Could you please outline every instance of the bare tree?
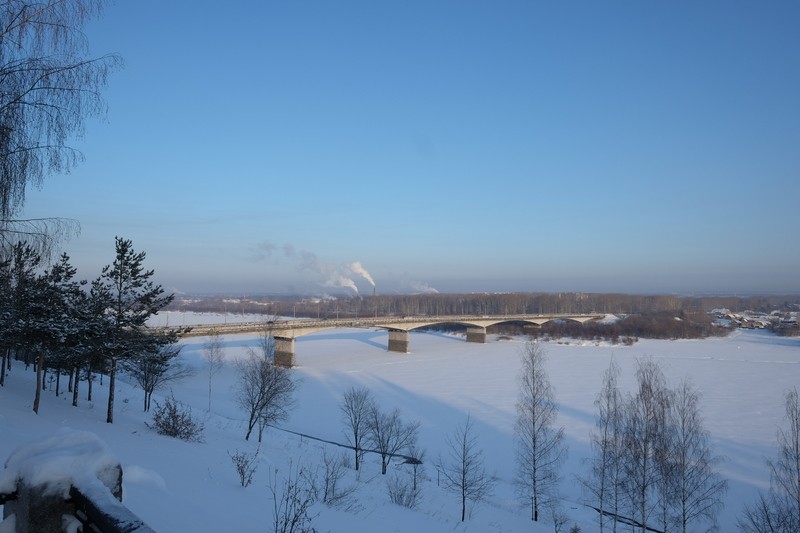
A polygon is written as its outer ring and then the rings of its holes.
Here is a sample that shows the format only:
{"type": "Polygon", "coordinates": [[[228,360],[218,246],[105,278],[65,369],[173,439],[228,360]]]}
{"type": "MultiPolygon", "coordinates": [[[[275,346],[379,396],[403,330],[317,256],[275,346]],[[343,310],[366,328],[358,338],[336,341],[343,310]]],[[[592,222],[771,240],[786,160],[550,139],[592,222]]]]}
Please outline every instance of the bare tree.
{"type": "Polygon", "coordinates": [[[391,502],[412,509],[416,507],[421,498],[422,491],[420,481],[427,479],[424,467],[424,463],[425,451],[417,448],[416,443],[408,447],[408,452],[411,458],[404,463],[408,465],[409,469],[402,469],[404,472],[395,473],[387,482],[387,489],[391,502]]]}
{"type": "Polygon", "coordinates": [[[786,533],[800,531],[800,399],[796,387],[786,392],[785,405],[785,415],[788,421],[788,429],[780,428],[777,435],[778,451],[778,459],[768,462],[771,476],[770,489],[767,494],[760,494],[756,505],[746,507],[744,515],[737,524],[744,533],[786,533]]]}
{"type": "Polygon", "coordinates": [[[760,492],[756,503],[752,506],[746,506],[743,515],[738,522],[739,530],[744,533],[795,533],[800,530],[797,521],[789,514],[785,513],[784,500],[776,493],[771,490],[766,494],[760,492]]]}
{"type": "Polygon", "coordinates": [[[317,531],[313,526],[313,520],[317,515],[311,515],[311,508],[317,500],[317,491],[307,470],[301,467],[295,468],[290,464],[288,475],[280,484],[277,480],[277,469],[274,475],[270,476],[270,490],[272,495],[273,511],[273,532],[278,533],[316,533],[317,531]]]}
{"type": "Polygon", "coordinates": [[[260,448],[257,448],[255,452],[237,451],[232,454],[229,451],[228,454],[232,462],[239,477],[241,486],[246,488],[252,483],[254,474],[257,469],[258,465],[257,461],[260,448]]]}
{"type": "Polygon", "coordinates": [[[67,172],[83,159],[81,153],[67,145],[68,139],[83,135],[85,118],[103,116],[106,108],[99,92],[106,84],[108,75],[122,64],[120,58],[114,55],[92,58],[88,57],[88,43],[82,28],[91,20],[100,16],[106,2],[102,0],[68,0],[57,2],[39,2],[15,0],[0,3],[0,77],[2,84],[0,95],[0,249],[21,240],[29,242],[44,254],[59,231],[70,230],[74,222],[55,219],[19,220],[13,218],[24,203],[26,190],[29,185],[40,186],[47,174],[67,172]]]}
{"type": "Polygon", "coordinates": [[[185,365],[179,358],[181,346],[175,343],[158,342],[148,349],[144,350],[135,356],[122,362],[122,366],[125,371],[144,390],[144,400],[143,407],[145,412],[150,411],[152,393],[167,384],[190,376],[194,374],[193,369],[185,365]]]}
{"type": "Polygon", "coordinates": [[[205,358],[208,374],[208,411],[211,411],[212,393],[212,383],[213,377],[221,371],[224,365],[223,338],[217,329],[212,329],[209,334],[208,340],[204,345],[204,360],[205,358]]]}
{"type": "Polygon", "coordinates": [[[344,485],[343,480],[348,470],[348,460],[346,454],[329,454],[327,449],[323,449],[322,462],[322,481],[320,489],[320,498],[322,502],[329,506],[346,510],[352,507],[355,502],[353,495],[357,488],[356,484],[344,485]]]}
{"type": "Polygon", "coordinates": [[[439,459],[437,466],[444,479],[444,488],[450,492],[456,493],[460,497],[461,507],[461,522],[466,519],[466,502],[478,503],[489,496],[494,484],[494,478],[486,473],[483,462],[482,452],[477,446],[477,441],[471,417],[467,416],[463,424],[457,427],[453,434],[446,437],[446,443],[449,457],[447,461],[439,459]]]}
{"type": "Polygon", "coordinates": [[[77,220],[64,218],[48,217],[46,218],[24,219],[17,218],[11,219],[0,219],[0,257],[10,257],[14,245],[19,242],[23,242],[29,245],[34,249],[44,258],[49,258],[53,256],[59,244],[80,234],[80,225],[77,220]]]}
{"type": "Polygon", "coordinates": [[[374,402],[369,391],[366,387],[352,387],[344,393],[340,409],[346,426],[345,433],[349,443],[354,448],[355,456],[355,470],[359,470],[364,451],[364,444],[369,434],[369,426],[370,414],[375,408],[374,402]]]}
{"type": "MultiPolygon", "coordinates": [[[[599,533],[605,532],[606,513],[610,513],[614,516],[618,515],[620,510],[620,492],[622,477],[622,466],[621,462],[623,422],[622,417],[623,401],[618,387],[619,367],[613,358],[603,376],[603,387],[595,400],[597,411],[595,430],[591,435],[591,443],[593,454],[590,465],[590,478],[583,480],[583,485],[590,498],[596,505],[599,511],[599,533]]],[[[612,519],[611,526],[613,533],[617,532],[617,521],[612,519]]]]}
{"type": "Polygon", "coordinates": [[[638,390],[626,403],[624,419],[624,492],[630,506],[631,511],[642,533],[646,532],[653,513],[659,508],[660,485],[664,472],[660,463],[660,454],[664,449],[664,443],[667,427],[670,396],[661,367],[651,359],[639,360],[637,371],[638,390]]]}
{"type": "Polygon", "coordinates": [[[381,456],[381,474],[386,475],[389,459],[416,442],[416,438],[419,422],[406,423],[402,421],[399,410],[395,409],[389,413],[384,413],[374,405],[369,414],[368,426],[369,430],[369,442],[381,456]]]}
{"type": "Polygon", "coordinates": [[[566,448],[563,442],[564,428],[554,428],[557,409],[554,397],[554,392],[545,369],[546,356],[541,344],[530,342],[525,345],[521,358],[522,366],[519,377],[520,387],[515,428],[517,448],[517,466],[516,483],[520,496],[531,503],[531,520],[538,521],[541,509],[555,495],[559,474],[558,469],[566,454],[566,448]]]}
{"type": "Polygon", "coordinates": [[[263,432],[266,426],[286,419],[290,408],[294,405],[293,395],[295,388],[295,384],[291,377],[290,370],[274,365],[274,344],[268,334],[264,333],[261,338],[260,347],[261,353],[249,349],[249,358],[235,362],[238,376],[236,399],[238,403],[248,414],[248,427],[245,439],[248,440],[255,426],[258,425],[258,442],[262,441],[263,432]]]}
{"type": "Polygon", "coordinates": [[[785,408],[785,416],[788,422],[788,429],[780,428],[778,432],[778,459],[769,463],[771,474],[771,483],[776,486],[777,491],[784,495],[786,514],[792,516],[792,520],[796,527],[800,530],[800,400],[796,387],[786,393],[785,408]]]}
{"type": "Polygon", "coordinates": [[[721,459],[713,455],[709,442],[709,436],[704,427],[699,407],[700,393],[687,381],[683,381],[674,394],[670,424],[672,428],[671,448],[668,453],[671,475],[673,503],[677,513],[676,517],[681,532],[686,533],[691,523],[705,522],[710,530],[715,525],[717,515],[723,508],[722,498],[727,490],[727,483],[719,474],[716,468],[721,459]]]}

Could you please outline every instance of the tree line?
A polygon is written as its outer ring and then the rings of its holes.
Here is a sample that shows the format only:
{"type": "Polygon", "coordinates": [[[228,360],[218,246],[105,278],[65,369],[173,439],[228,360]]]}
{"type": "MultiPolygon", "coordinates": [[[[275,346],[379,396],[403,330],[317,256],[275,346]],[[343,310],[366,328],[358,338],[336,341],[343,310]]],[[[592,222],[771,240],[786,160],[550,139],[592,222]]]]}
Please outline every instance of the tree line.
{"type": "Polygon", "coordinates": [[[121,368],[129,372],[145,391],[144,406],[148,410],[151,393],[166,379],[178,377],[186,371],[178,362],[177,330],[149,330],[146,320],[173,300],[173,296],[165,294],[163,288],[152,281],[154,271],[144,269],[145,252],[135,252],[131,241],[118,237],[115,241],[115,258],[93,281],[79,280],[67,254],[63,254],[52,265],[46,266],[39,250],[21,241],[12,247],[9,254],[0,257],[0,386],[4,385],[7,372],[11,370],[12,359],[23,362],[26,369],[32,366],[36,374],[33,409],[38,414],[41,401],[41,392],[47,386],[48,374],[55,380],[55,392],[59,395],[62,376],[68,380],[68,391],[72,393],[72,405],[77,407],[80,382],[87,383],[87,400],[91,401],[93,384],[97,376],[107,375],[109,388],[106,421],[113,424],[116,375],[121,368]]]}
{"type": "Polygon", "coordinates": [[[603,313],[631,317],[630,328],[636,335],[635,329],[645,333],[665,328],[665,319],[682,318],[700,330],[708,330],[709,320],[704,315],[714,308],[726,308],[736,312],[748,310],[767,312],[778,309],[788,311],[800,309],[800,296],[706,297],[683,297],[671,295],[647,295],[576,293],[474,293],[466,294],[381,295],[338,298],[308,298],[297,296],[239,296],[235,297],[211,296],[174,300],[167,309],[174,310],[239,314],[254,314],[325,319],[379,316],[455,316],[563,314],[603,313]]]}

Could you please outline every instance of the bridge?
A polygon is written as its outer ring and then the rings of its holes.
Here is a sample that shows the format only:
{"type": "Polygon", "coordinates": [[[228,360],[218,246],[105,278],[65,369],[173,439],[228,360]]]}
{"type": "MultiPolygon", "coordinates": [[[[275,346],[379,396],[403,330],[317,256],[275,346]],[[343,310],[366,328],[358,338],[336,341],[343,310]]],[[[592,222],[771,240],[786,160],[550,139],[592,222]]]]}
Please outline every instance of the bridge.
{"type": "Polygon", "coordinates": [[[388,351],[403,353],[409,353],[409,332],[413,330],[447,324],[466,326],[466,342],[486,343],[486,328],[501,323],[522,323],[536,326],[540,326],[548,322],[559,320],[583,323],[603,318],[606,314],[528,314],[493,316],[421,316],[358,318],[315,320],[311,319],[276,320],[261,322],[198,325],[192,327],[191,331],[183,336],[198,336],[211,334],[212,330],[222,334],[236,334],[268,331],[275,341],[275,361],[277,365],[289,368],[295,366],[295,339],[307,335],[328,329],[345,328],[375,328],[388,330],[388,351]]]}

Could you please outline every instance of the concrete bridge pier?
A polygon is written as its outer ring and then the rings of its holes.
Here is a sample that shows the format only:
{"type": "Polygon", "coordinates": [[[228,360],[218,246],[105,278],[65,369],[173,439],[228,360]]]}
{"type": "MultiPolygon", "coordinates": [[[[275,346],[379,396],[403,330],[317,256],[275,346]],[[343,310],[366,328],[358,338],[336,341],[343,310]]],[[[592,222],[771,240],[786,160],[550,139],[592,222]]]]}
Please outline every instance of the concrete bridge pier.
{"type": "Polygon", "coordinates": [[[388,332],[389,339],[388,340],[388,351],[403,353],[408,353],[409,343],[409,332],[404,330],[394,329],[389,329],[388,332]]]}
{"type": "Polygon", "coordinates": [[[283,337],[274,337],[275,345],[275,365],[278,366],[288,368],[295,366],[295,338],[283,337]]]}
{"type": "Polygon", "coordinates": [[[486,327],[467,327],[466,341],[474,343],[486,343],[486,327]]]}

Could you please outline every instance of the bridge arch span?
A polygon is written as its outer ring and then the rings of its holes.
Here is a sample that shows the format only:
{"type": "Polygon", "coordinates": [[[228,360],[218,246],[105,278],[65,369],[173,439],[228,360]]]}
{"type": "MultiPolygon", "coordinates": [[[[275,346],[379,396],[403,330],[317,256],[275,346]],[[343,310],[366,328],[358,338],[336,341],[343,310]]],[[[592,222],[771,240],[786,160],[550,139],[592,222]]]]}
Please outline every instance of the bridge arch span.
{"type": "Polygon", "coordinates": [[[211,331],[222,333],[244,333],[256,331],[268,331],[276,341],[275,352],[276,364],[287,367],[295,366],[295,338],[322,331],[346,327],[383,329],[388,331],[388,351],[407,353],[409,346],[409,331],[425,328],[441,324],[463,325],[467,329],[466,342],[486,343],[486,327],[504,323],[525,323],[538,326],[554,320],[567,320],[582,323],[603,318],[605,314],[563,314],[561,315],[514,315],[492,316],[423,316],[385,317],[326,320],[278,320],[264,323],[214,324],[194,327],[189,335],[207,335],[211,331]]]}

